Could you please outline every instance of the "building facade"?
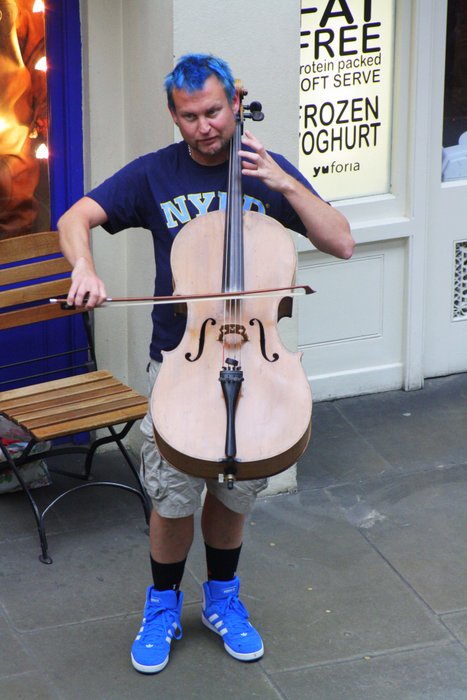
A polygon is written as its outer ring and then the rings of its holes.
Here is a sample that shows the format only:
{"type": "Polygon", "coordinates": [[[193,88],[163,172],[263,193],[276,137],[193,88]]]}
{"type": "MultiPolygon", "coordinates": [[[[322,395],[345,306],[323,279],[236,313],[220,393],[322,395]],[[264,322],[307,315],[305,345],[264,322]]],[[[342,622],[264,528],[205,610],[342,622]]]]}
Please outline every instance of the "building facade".
{"type": "MultiPolygon", "coordinates": [[[[130,159],[178,138],[168,117],[161,85],[175,58],[195,50],[225,56],[254,99],[262,101],[266,118],[254,131],[267,147],[282,152],[297,164],[304,165],[304,125],[300,115],[301,81],[310,63],[299,44],[307,44],[311,33],[321,30],[319,60],[329,68],[313,75],[338,81],[333,92],[308,89],[304,99],[316,107],[314,129],[329,128],[330,113],[322,110],[322,104],[348,105],[340,120],[346,125],[364,123],[366,102],[373,108],[369,118],[382,123],[384,147],[374,155],[368,171],[353,186],[352,173],[341,187],[337,170],[339,162],[364,162],[371,148],[366,140],[350,153],[331,153],[335,171],[326,174],[324,195],[349,218],[357,246],[352,260],[340,262],[315,250],[304,240],[298,240],[298,280],[311,285],[318,293],[297,303],[294,320],[282,322],[284,343],[300,348],[315,400],[395,389],[419,390],[427,377],[467,371],[467,174],[460,147],[451,157],[449,149],[467,129],[466,86],[456,84],[460,103],[449,112],[447,93],[454,65],[466,60],[459,48],[465,40],[466,23],[459,4],[447,0],[331,1],[265,0],[217,4],[215,13],[210,0],[139,2],[83,2],[81,6],[83,42],[86,186],[93,186],[130,159]],[[449,46],[451,32],[458,33],[458,45],[449,46]],[[445,136],[455,121],[455,139],[445,136]],[[339,74],[338,61],[345,61],[339,74]]],[[[113,370],[144,391],[150,310],[140,309],[96,312],[98,348],[113,370]]],[[[130,231],[111,241],[105,233],[93,235],[96,260],[111,293],[147,294],[152,286],[151,240],[144,232],[130,231]]],[[[318,162],[307,152],[312,168],[318,162]]]]}
{"type": "MultiPolygon", "coordinates": [[[[295,317],[280,322],[285,344],[299,349],[316,400],[394,389],[419,390],[427,377],[467,371],[467,20],[464,0],[238,0],[234,2],[201,0],[68,0],[59,4],[65,17],[60,31],[71,32],[75,48],[78,15],[82,66],[82,85],[74,85],[71,98],[82,97],[82,149],[84,168],[82,191],[90,189],[132,159],[179,138],[168,115],[162,85],[176,58],[188,52],[209,52],[226,58],[249,92],[249,98],[261,100],[266,119],[252,128],[265,146],[282,153],[303,170],[324,197],[348,216],[357,245],[352,260],[339,261],[314,250],[305,239],[297,240],[299,281],[310,285],[318,293],[295,302],[295,317]],[[73,18],[73,27],[67,26],[67,11],[73,18]]],[[[144,392],[150,328],[150,307],[96,310],[95,319],[98,356],[114,373],[144,392]]],[[[152,293],[154,271],[151,234],[137,229],[111,237],[100,229],[92,235],[96,264],[110,295],[142,296],[152,293]]],[[[58,215],[68,202],[55,202],[58,215]]],[[[52,2],[45,4],[45,12],[52,15],[52,2]]]]}

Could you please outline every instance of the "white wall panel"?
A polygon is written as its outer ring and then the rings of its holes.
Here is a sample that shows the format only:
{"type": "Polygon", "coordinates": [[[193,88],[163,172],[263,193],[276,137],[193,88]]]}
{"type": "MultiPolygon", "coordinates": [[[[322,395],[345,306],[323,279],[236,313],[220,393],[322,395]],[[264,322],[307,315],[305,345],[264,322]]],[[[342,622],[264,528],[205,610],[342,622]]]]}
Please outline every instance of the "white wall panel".
{"type": "Polygon", "coordinates": [[[316,400],[400,387],[402,379],[404,314],[405,302],[405,243],[397,240],[378,244],[360,245],[350,261],[334,260],[317,252],[300,254],[299,283],[306,283],[316,290],[316,294],[300,300],[299,317],[300,350],[304,353],[302,360],[316,400]]]}

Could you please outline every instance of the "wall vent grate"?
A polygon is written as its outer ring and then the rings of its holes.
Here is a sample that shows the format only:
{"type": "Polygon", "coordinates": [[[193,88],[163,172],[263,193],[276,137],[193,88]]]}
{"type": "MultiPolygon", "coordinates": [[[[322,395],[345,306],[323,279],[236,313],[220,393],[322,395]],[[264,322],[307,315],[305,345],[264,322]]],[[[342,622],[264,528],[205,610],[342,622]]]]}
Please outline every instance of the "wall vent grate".
{"type": "Polygon", "coordinates": [[[465,241],[460,241],[455,244],[455,258],[454,281],[453,316],[457,320],[467,318],[467,240],[465,241]]]}

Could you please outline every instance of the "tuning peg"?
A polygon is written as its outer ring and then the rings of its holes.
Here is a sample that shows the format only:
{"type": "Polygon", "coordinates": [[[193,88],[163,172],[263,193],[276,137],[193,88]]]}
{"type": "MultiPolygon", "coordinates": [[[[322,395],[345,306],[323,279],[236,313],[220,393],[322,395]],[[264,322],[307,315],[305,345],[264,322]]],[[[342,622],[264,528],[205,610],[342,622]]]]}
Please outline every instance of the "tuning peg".
{"type": "Polygon", "coordinates": [[[249,111],[249,114],[245,114],[245,117],[251,118],[255,121],[261,121],[264,119],[264,115],[262,112],[262,107],[261,103],[257,101],[253,101],[250,105],[245,106],[245,109],[249,111]]]}

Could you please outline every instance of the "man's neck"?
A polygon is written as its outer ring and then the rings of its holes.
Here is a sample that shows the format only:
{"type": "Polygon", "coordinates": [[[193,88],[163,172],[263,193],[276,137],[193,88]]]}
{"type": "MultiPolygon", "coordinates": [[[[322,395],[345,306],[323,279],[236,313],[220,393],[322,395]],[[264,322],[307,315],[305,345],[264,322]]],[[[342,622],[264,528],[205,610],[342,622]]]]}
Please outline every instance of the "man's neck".
{"type": "Polygon", "coordinates": [[[191,159],[197,163],[208,167],[213,166],[219,165],[229,160],[229,149],[228,147],[222,150],[215,154],[206,156],[191,148],[192,147],[187,143],[188,152],[191,159]]]}

